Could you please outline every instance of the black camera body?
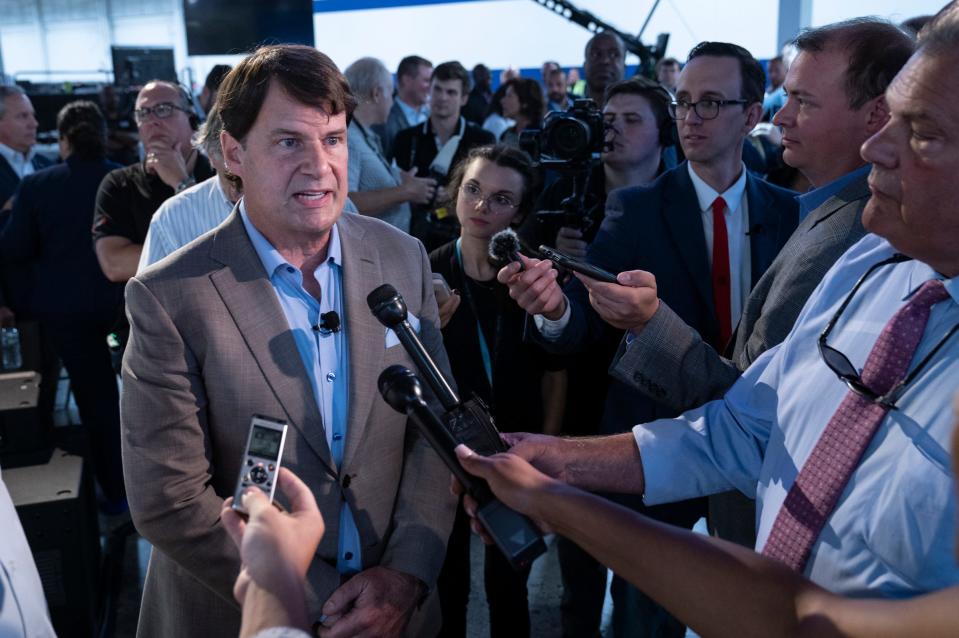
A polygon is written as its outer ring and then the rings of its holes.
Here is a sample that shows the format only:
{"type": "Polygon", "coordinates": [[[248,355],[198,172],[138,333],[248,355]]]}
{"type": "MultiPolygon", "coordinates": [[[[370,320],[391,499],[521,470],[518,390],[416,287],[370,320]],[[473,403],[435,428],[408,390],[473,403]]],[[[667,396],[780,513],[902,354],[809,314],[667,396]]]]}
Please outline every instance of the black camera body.
{"type": "Polygon", "coordinates": [[[552,111],[544,118],[541,129],[522,131],[520,138],[520,147],[542,165],[557,169],[557,164],[576,165],[587,163],[606,148],[606,127],[602,111],[592,99],[577,99],[567,111],[552,111]]]}

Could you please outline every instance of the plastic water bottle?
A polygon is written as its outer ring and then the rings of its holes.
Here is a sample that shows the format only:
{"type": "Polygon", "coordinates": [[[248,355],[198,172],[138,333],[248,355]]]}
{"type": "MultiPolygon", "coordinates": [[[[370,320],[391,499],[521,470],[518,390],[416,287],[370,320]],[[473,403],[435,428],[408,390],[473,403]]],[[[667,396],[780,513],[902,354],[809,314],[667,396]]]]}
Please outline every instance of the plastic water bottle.
{"type": "Polygon", "coordinates": [[[15,327],[5,327],[0,329],[0,345],[2,345],[2,366],[4,370],[17,370],[23,366],[21,350],[19,330],[15,327]]]}

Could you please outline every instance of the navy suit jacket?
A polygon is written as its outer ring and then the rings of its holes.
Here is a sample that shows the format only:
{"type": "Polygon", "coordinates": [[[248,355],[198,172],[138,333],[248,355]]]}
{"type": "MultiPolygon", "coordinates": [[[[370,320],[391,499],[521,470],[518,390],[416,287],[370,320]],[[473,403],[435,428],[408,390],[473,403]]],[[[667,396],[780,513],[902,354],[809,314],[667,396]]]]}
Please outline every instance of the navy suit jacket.
{"type": "MultiPolygon", "coordinates": [[[[21,314],[26,310],[30,289],[24,278],[29,276],[29,269],[23,266],[12,265],[4,268],[0,275],[0,306],[10,306],[16,313],[21,314]]],[[[20,177],[4,158],[0,157],[0,209],[16,192],[20,183],[20,177]]],[[[32,161],[34,169],[38,171],[54,163],[42,155],[35,155],[32,161]]],[[[0,214],[0,230],[5,226],[9,218],[9,211],[5,211],[0,214]]]]}
{"type": "Polygon", "coordinates": [[[90,231],[97,190],[104,176],[119,165],[105,160],[86,160],[70,157],[65,162],[26,176],[21,183],[10,219],[0,234],[0,260],[6,268],[12,265],[22,267],[25,279],[17,283],[23,284],[29,281],[26,302],[31,315],[73,314],[110,315],[118,311],[122,286],[109,282],[103,274],[95,255],[90,231]]]}
{"type": "MultiPolygon", "coordinates": [[[[685,161],[678,166],[664,173],[648,186],[614,190],[607,198],[606,216],[587,254],[587,261],[613,273],[639,269],[655,274],[659,297],[686,322],[711,343],[718,342],[718,323],[712,299],[711,270],[698,200],[685,161]]],[[[798,208],[794,192],[774,186],[747,172],[746,194],[749,218],[752,286],[756,283],[770,265],[797,225],[798,208]]],[[[574,278],[565,288],[571,309],[570,321],[558,342],[546,343],[532,326],[529,332],[537,342],[555,352],[573,352],[585,350],[603,338],[604,333],[615,329],[604,322],[589,304],[587,290],[574,278]]],[[[656,402],[620,381],[612,379],[600,428],[603,433],[625,432],[635,424],[677,415],[675,410],[656,402]]]]}

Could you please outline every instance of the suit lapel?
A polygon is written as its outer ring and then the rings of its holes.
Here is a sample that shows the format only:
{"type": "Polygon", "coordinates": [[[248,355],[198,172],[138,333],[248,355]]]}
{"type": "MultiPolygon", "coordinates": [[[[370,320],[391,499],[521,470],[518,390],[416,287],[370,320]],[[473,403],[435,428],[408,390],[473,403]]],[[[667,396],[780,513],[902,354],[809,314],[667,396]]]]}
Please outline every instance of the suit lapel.
{"type": "Polygon", "coordinates": [[[664,217],[666,226],[686,266],[689,270],[695,289],[706,307],[714,311],[713,307],[710,264],[707,259],[706,243],[699,203],[692,181],[689,176],[687,163],[685,162],[671,171],[668,183],[664,184],[662,213],[664,217]]]}
{"type": "Polygon", "coordinates": [[[298,430],[324,464],[328,473],[337,475],[312,387],[290,330],[288,322],[265,271],[247,235],[237,207],[229,219],[216,233],[211,250],[211,257],[226,267],[211,273],[210,278],[271,389],[285,411],[289,424],[298,430]]]}
{"type": "Polygon", "coordinates": [[[377,252],[378,246],[373,246],[364,241],[365,230],[345,213],[338,223],[343,259],[343,295],[346,332],[349,354],[349,402],[347,440],[342,467],[347,467],[358,454],[359,448],[367,435],[368,417],[374,401],[380,400],[376,382],[384,366],[385,342],[385,329],[372,314],[366,301],[367,295],[375,288],[388,281],[381,270],[377,252]]]}
{"type": "Polygon", "coordinates": [[[868,173],[843,188],[840,192],[826,200],[826,201],[808,214],[813,219],[808,226],[809,230],[828,219],[844,206],[853,201],[860,199],[869,195],[868,180],[868,173]]]}
{"type": "MultiPolygon", "coordinates": [[[[20,180],[19,176],[10,165],[5,158],[0,157],[0,191],[10,190],[9,191],[12,196],[20,180]]],[[[0,201],[0,206],[1,208],[6,201],[0,201]]]]}
{"type": "Polygon", "coordinates": [[[758,280],[775,258],[779,248],[778,244],[780,215],[780,211],[772,209],[770,200],[766,192],[760,189],[758,179],[747,173],[746,191],[748,206],[747,230],[750,234],[751,286],[755,286],[758,280]]]}

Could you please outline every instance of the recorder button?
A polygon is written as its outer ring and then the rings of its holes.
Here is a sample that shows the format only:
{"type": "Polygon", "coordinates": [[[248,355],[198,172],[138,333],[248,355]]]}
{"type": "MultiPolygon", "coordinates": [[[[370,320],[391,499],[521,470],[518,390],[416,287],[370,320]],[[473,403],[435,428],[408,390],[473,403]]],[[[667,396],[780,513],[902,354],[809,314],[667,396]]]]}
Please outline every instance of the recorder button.
{"type": "Polygon", "coordinates": [[[262,466],[258,465],[251,470],[250,474],[252,481],[258,484],[261,484],[268,480],[269,477],[266,471],[262,466]]]}

